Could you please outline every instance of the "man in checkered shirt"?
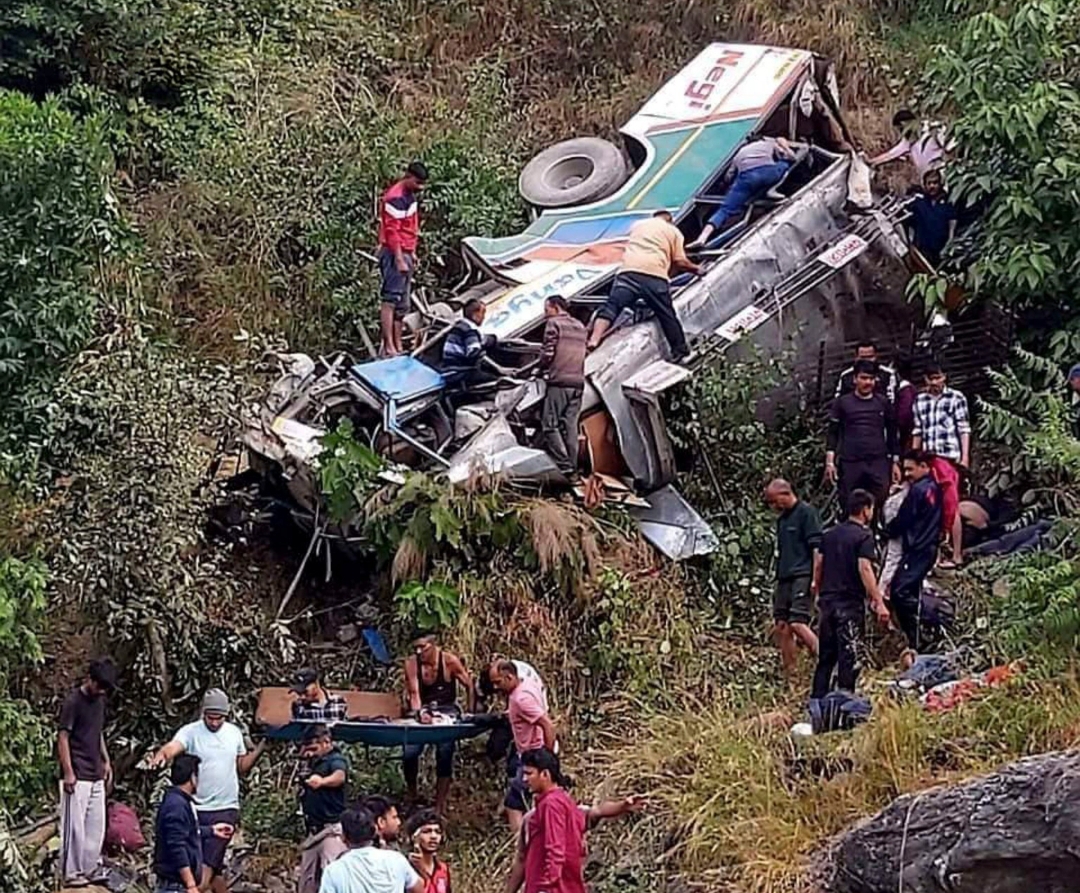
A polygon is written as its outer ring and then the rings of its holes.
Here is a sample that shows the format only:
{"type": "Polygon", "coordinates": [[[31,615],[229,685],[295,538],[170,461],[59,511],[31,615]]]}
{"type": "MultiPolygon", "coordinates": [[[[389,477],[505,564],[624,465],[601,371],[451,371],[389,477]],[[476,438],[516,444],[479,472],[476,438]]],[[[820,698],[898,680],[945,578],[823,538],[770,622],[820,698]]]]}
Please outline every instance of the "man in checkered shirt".
{"type": "Polygon", "coordinates": [[[328,724],[344,720],[347,713],[347,702],[340,696],[331,695],[322,685],[318,671],[313,668],[303,668],[294,674],[293,685],[290,690],[297,696],[292,705],[293,719],[328,724]]]}
{"type": "Polygon", "coordinates": [[[931,364],[926,371],[926,390],[915,399],[914,414],[913,448],[927,450],[935,456],[931,470],[942,489],[943,503],[943,526],[952,543],[952,561],[938,564],[942,568],[957,567],[962,563],[962,522],[958,511],[960,490],[960,468],[970,468],[970,447],[971,431],[967,398],[962,393],[947,386],[947,379],[940,365],[931,364]]]}

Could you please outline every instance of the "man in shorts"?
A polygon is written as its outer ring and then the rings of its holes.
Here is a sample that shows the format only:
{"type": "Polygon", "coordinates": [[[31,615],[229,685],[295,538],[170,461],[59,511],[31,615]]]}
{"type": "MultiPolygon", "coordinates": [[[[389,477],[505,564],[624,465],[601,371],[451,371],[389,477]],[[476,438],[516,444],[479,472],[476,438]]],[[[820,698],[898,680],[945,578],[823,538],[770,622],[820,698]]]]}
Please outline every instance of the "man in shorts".
{"type": "Polygon", "coordinates": [[[388,188],[382,197],[380,208],[380,222],[378,238],[378,259],[381,278],[381,306],[380,310],[381,352],[383,356],[392,357],[404,353],[402,338],[402,320],[409,311],[411,284],[415,268],[420,224],[418,199],[429,178],[427,169],[420,161],[414,161],[407,167],[403,177],[388,188]]]}
{"type": "Polygon", "coordinates": [[[776,530],[777,545],[776,584],[773,607],[774,636],[781,654],[782,667],[786,675],[794,670],[797,657],[797,646],[800,642],[816,657],[819,641],[810,627],[813,604],[812,581],[814,564],[822,535],[821,518],[816,508],[799,499],[790,483],[779,478],[772,481],[765,490],[766,503],[778,514],[776,530]]]}
{"type": "Polygon", "coordinates": [[[228,843],[239,823],[240,813],[239,777],[248,773],[263,753],[265,741],[249,751],[240,728],[226,720],[231,707],[226,694],[219,689],[209,689],[203,697],[201,718],[180,728],[171,741],[158,750],[148,763],[153,768],[161,767],[184,752],[199,756],[198,787],[194,794],[194,805],[201,831],[202,847],[202,874],[200,888],[218,893],[229,893],[223,874],[228,843]]]}

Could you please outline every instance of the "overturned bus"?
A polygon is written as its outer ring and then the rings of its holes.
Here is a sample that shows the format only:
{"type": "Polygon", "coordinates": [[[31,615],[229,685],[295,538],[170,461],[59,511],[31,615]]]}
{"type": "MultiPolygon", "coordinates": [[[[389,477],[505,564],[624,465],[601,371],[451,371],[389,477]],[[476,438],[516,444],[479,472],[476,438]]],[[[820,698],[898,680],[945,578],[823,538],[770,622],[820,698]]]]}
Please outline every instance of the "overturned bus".
{"type": "MultiPolygon", "coordinates": [[[[323,360],[290,354],[267,398],[245,415],[244,443],[253,464],[272,472],[304,510],[315,515],[319,496],[312,464],[324,433],[347,415],[375,449],[397,463],[443,469],[456,482],[477,470],[540,486],[566,481],[538,445],[543,383],[528,377],[539,353],[545,297],[558,293],[569,300],[574,315],[587,322],[607,297],[632,223],[667,208],[690,243],[722,199],[724,177],[734,152],[758,136],[785,137],[803,147],[784,178],[703,248],[703,275],[672,280],[673,305],[702,365],[748,336],[766,349],[841,340],[866,332],[864,291],[901,304],[908,248],[900,225],[904,203],[871,195],[868,169],[853,153],[831,66],[809,51],[717,43],[706,48],[656,93],[622,129],[624,147],[589,138],[566,141],[538,155],[521,174],[521,191],[540,211],[522,233],[502,238],[467,238],[462,249],[472,275],[445,303],[422,307],[407,320],[414,344],[412,355],[357,363],[344,355],[323,360]],[[455,392],[438,371],[441,341],[465,300],[478,297],[488,305],[483,331],[498,338],[485,360],[502,378],[483,388],[455,392]]],[[[581,428],[588,471],[622,484],[644,532],[665,554],[676,559],[707,553],[716,546],[711,530],[672,487],[677,469],[659,398],[695,373],[670,362],[659,326],[634,308],[625,311],[603,343],[587,357],[581,428]]]]}

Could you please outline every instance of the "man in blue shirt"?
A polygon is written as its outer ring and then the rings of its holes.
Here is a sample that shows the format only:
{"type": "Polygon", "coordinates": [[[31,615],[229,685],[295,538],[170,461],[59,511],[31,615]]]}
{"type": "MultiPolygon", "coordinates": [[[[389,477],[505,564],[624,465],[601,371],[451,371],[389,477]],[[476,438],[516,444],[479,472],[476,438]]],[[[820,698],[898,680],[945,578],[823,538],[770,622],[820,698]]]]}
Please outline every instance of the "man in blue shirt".
{"type": "Polygon", "coordinates": [[[913,244],[931,265],[938,266],[945,247],[955,234],[957,223],[957,210],[949,200],[944,188],[941,171],[935,169],[926,173],[923,179],[923,188],[910,207],[911,215],[910,226],[913,244]]]}
{"type": "Polygon", "coordinates": [[[442,354],[441,370],[448,385],[466,386],[493,378],[480,370],[480,364],[485,354],[495,343],[495,336],[482,334],[481,329],[487,307],[480,299],[469,299],[463,309],[463,316],[451,328],[444,342],[442,354]]]}
{"type": "MultiPolygon", "coordinates": [[[[184,753],[176,757],[170,769],[171,786],[166,792],[159,807],[155,824],[154,865],[157,893],[194,893],[198,890],[202,867],[202,844],[200,828],[194,809],[194,801],[200,760],[196,755],[184,753]]],[[[207,829],[208,833],[223,838],[231,836],[231,828],[223,823],[207,829]]]]}
{"type": "Polygon", "coordinates": [[[922,450],[912,450],[903,459],[904,473],[911,486],[896,516],[888,525],[888,535],[902,539],[902,555],[901,562],[890,584],[889,601],[911,649],[918,650],[920,642],[920,607],[923,581],[936,561],[942,528],[943,501],[941,488],[931,474],[932,455],[922,450]]]}

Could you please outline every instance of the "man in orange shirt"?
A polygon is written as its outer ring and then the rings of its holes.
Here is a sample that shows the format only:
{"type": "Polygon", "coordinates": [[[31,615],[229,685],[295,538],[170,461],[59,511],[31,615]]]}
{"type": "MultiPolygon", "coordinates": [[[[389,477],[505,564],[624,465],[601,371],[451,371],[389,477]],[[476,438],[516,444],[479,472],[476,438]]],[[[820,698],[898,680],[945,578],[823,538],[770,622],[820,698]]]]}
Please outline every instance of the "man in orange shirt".
{"type": "Polygon", "coordinates": [[[637,222],[631,227],[620,270],[612,285],[607,301],[599,313],[588,341],[589,350],[597,347],[622,311],[641,300],[653,311],[670,347],[674,363],[686,360],[690,355],[683,329],[674,310],[670,290],[669,274],[672,269],[701,275],[701,267],[686,257],[683,234],[673,223],[672,214],[662,209],[648,219],[637,222]]]}

